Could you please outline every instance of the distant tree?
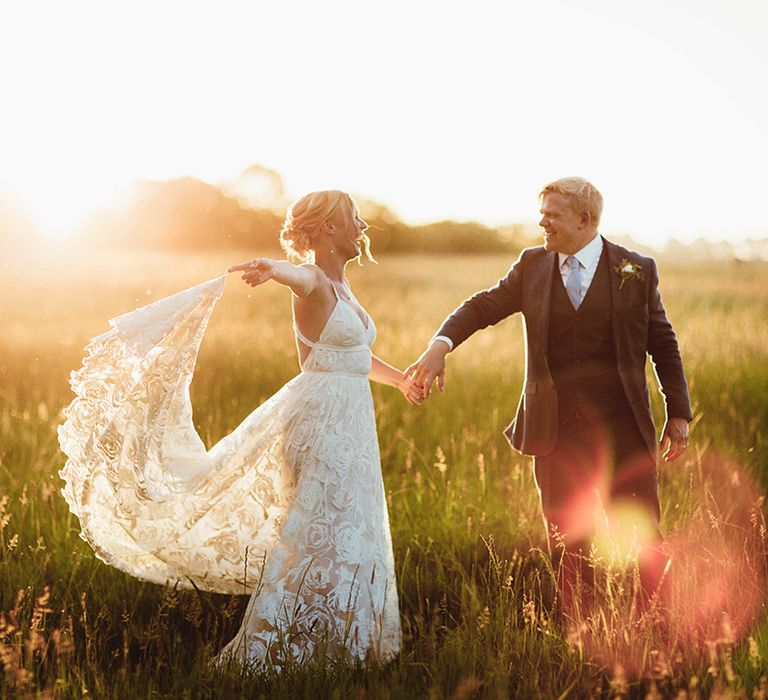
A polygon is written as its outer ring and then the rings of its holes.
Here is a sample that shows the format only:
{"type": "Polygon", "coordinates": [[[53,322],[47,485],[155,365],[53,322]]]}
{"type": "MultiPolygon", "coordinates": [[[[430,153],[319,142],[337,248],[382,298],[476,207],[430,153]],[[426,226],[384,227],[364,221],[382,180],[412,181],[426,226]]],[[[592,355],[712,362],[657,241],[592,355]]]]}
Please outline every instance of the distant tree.
{"type": "Polygon", "coordinates": [[[374,255],[398,249],[398,242],[402,240],[409,228],[386,205],[367,199],[355,196],[355,200],[358,204],[362,218],[369,224],[368,234],[372,242],[372,248],[374,255]]]}
{"type": "Polygon", "coordinates": [[[244,208],[237,199],[226,195],[217,187],[193,178],[156,182],[141,181],[135,185],[134,192],[127,205],[120,210],[102,212],[91,219],[81,232],[81,238],[89,243],[133,247],[166,248],[184,250],[226,247],[266,249],[275,249],[283,217],[267,209],[244,208]]]}
{"type": "MultiPolygon", "coordinates": [[[[284,209],[244,206],[242,198],[224,192],[216,186],[191,177],[167,181],[143,181],[136,184],[127,204],[118,210],[103,211],[93,217],[80,231],[80,240],[90,245],[187,250],[207,250],[221,248],[251,249],[271,254],[280,254],[278,238],[284,215],[284,209]]],[[[387,205],[356,196],[362,216],[367,220],[374,254],[393,252],[476,253],[513,252],[522,247],[517,240],[476,222],[445,221],[415,227],[404,224],[387,205]]],[[[275,173],[259,166],[251,166],[244,174],[266,184],[267,198],[275,203],[284,196],[281,178],[275,173]]]]}
{"type": "Polygon", "coordinates": [[[390,244],[390,250],[407,251],[407,250],[452,253],[481,253],[504,252],[515,250],[515,246],[502,238],[496,230],[475,222],[443,221],[420,226],[407,228],[390,244]]]}
{"type": "Polygon", "coordinates": [[[259,208],[277,211],[284,211],[288,205],[284,184],[281,176],[275,171],[260,165],[254,164],[243,170],[236,179],[225,184],[224,188],[226,192],[232,195],[246,208],[259,208]]]}
{"type": "Polygon", "coordinates": [[[537,225],[529,223],[518,223],[501,226],[497,229],[500,237],[510,245],[515,250],[521,250],[525,248],[541,245],[542,241],[541,230],[537,225]]]}
{"type": "Polygon", "coordinates": [[[445,221],[419,226],[410,226],[402,222],[387,206],[371,200],[356,198],[359,204],[361,215],[368,223],[374,253],[391,252],[406,252],[483,253],[515,251],[521,248],[516,241],[500,235],[499,231],[475,222],[465,222],[445,221]]]}

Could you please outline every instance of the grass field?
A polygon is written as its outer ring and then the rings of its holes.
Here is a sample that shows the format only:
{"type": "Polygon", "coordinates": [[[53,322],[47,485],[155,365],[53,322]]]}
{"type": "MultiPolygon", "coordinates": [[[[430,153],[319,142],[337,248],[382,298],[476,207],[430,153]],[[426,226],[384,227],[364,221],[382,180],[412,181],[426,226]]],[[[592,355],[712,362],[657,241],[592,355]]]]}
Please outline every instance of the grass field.
{"type": "MultiPolygon", "coordinates": [[[[79,526],[60,496],[57,472],[64,462],[55,438],[63,407],[71,400],[67,375],[80,365],[85,341],[105,330],[107,319],[221,273],[235,257],[178,254],[72,255],[64,251],[40,257],[0,256],[0,656],[4,670],[1,697],[309,697],[705,697],[768,697],[768,620],[764,617],[766,536],[763,499],[768,482],[768,265],[755,263],[676,267],[660,264],[662,295],[680,342],[696,413],[692,447],[680,461],[661,468],[662,526],[676,552],[678,612],[670,633],[628,622],[626,577],[603,561],[606,610],[568,631],[554,625],[539,595],[549,580],[542,527],[528,461],[510,450],[500,432],[514,414],[524,366],[520,319],[514,318],[476,335],[450,356],[446,392],[415,409],[389,388],[374,386],[384,477],[388,493],[404,633],[404,651],[384,667],[359,668],[342,661],[244,677],[213,674],[207,662],[237,629],[246,599],[174,590],[140,582],[99,562],[78,536],[79,526]]],[[[192,389],[197,429],[210,445],[297,372],[287,291],[272,284],[252,291],[233,277],[213,316],[201,353],[192,389]]],[[[349,267],[351,282],[378,325],[377,354],[402,368],[414,360],[446,314],[470,292],[493,283],[512,262],[501,257],[405,257],[384,257],[378,266],[349,267]]]]}

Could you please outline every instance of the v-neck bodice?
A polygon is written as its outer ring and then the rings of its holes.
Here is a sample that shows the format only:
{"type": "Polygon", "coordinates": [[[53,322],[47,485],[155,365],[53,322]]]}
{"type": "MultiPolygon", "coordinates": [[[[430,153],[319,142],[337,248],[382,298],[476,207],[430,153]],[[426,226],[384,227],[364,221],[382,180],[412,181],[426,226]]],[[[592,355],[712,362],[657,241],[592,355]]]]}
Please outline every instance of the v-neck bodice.
{"type": "Polygon", "coordinates": [[[368,376],[371,364],[371,347],[376,335],[376,327],[369,315],[367,328],[363,321],[348,302],[337,296],[336,302],[317,341],[312,341],[302,334],[294,319],[294,331],[299,341],[311,349],[302,363],[302,371],[331,372],[368,376]]]}

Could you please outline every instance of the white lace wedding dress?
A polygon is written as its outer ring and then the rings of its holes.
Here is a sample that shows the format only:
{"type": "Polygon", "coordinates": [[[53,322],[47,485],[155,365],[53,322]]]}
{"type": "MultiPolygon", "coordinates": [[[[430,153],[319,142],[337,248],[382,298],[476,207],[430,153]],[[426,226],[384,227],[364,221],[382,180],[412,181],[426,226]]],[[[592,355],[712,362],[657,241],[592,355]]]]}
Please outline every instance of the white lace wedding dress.
{"type": "Polygon", "coordinates": [[[102,560],[142,579],[224,593],[252,593],[240,631],[218,657],[256,667],[267,659],[280,666],[288,655],[298,660],[314,653],[338,653],[342,648],[359,658],[391,658],[400,648],[400,626],[392,549],[368,373],[375,327],[369,318],[367,327],[349,304],[339,298],[316,344],[298,335],[311,349],[300,373],[248,416],[235,430],[207,451],[193,426],[189,390],[198,351],[209,317],[224,288],[223,276],[111,320],[112,330],[90,341],[83,368],[72,374],[71,384],[76,395],[59,430],[60,446],[69,458],[61,472],[64,498],[81,522],[82,535],[102,560]]]}

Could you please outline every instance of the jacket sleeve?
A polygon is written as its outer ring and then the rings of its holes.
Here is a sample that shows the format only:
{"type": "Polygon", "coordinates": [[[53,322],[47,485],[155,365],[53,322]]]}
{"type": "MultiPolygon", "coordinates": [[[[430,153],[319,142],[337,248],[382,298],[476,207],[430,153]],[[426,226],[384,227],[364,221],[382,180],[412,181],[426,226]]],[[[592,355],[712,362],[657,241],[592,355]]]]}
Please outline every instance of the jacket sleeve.
{"type": "Polygon", "coordinates": [[[649,320],[648,337],[648,350],[665,399],[668,417],[683,418],[690,421],[692,416],[689,394],[681,357],[676,336],[671,324],[667,318],[658,288],[659,277],[655,261],[651,259],[651,268],[648,297],[649,320]]]}
{"type": "Polygon", "coordinates": [[[525,253],[524,251],[505,277],[499,280],[495,286],[477,293],[466,300],[446,318],[436,335],[448,336],[453,343],[454,348],[480,329],[493,325],[521,309],[522,271],[525,253]]]}

